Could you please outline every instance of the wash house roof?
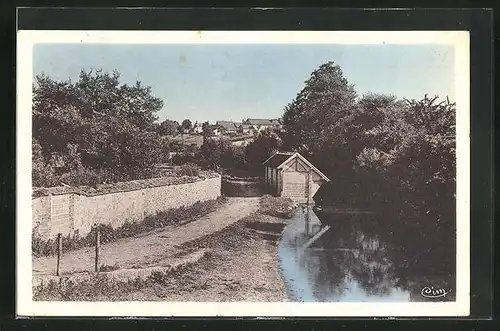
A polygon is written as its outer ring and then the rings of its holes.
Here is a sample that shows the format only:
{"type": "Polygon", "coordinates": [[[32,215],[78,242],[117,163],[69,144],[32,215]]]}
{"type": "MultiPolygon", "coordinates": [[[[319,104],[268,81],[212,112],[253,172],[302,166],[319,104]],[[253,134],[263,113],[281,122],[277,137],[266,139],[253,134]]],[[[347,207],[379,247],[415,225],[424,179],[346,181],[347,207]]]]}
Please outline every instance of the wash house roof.
{"type": "Polygon", "coordinates": [[[293,153],[289,153],[279,152],[277,153],[276,153],[265,161],[263,164],[264,166],[272,168],[277,168],[292,156],[293,156],[293,153]]]}
{"type": "Polygon", "coordinates": [[[325,175],[305,158],[298,153],[280,152],[276,153],[265,161],[263,163],[264,166],[272,168],[276,168],[280,169],[282,168],[293,159],[298,158],[305,163],[315,172],[326,181],[329,181],[329,178],[325,175]]]}

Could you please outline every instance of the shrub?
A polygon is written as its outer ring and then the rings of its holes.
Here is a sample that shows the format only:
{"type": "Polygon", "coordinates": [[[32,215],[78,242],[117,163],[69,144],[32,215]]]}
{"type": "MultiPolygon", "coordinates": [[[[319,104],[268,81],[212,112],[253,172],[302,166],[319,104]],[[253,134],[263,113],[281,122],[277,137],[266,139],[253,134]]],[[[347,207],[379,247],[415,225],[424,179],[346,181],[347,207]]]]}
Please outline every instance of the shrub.
{"type": "Polygon", "coordinates": [[[261,198],[259,211],[263,214],[281,218],[292,218],[296,206],[292,200],[288,198],[278,197],[274,197],[266,195],[261,198]]]}
{"type": "Polygon", "coordinates": [[[92,186],[94,187],[102,183],[110,183],[118,181],[126,178],[118,176],[109,171],[103,170],[98,171],[93,169],[84,168],[80,168],[63,174],[60,177],[60,181],[72,186],[92,186]]]}
{"type": "Polygon", "coordinates": [[[168,280],[168,276],[166,272],[158,271],[154,270],[156,271],[152,271],[150,275],[147,277],[147,281],[158,284],[163,284],[167,282],[168,280]]]}
{"type": "Polygon", "coordinates": [[[35,257],[55,255],[57,252],[56,244],[54,240],[50,239],[46,240],[43,240],[38,232],[38,226],[33,229],[32,236],[32,253],[35,257]]]}
{"type": "Polygon", "coordinates": [[[103,264],[99,267],[99,271],[102,272],[107,272],[114,271],[120,269],[120,266],[117,264],[111,265],[107,265],[103,264]]]}
{"type": "Polygon", "coordinates": [[[183,165],[177,170],[177,174],[181,176],[199,176],[200,174],[200,169],[196,164],[192,163],[188,163],[183,165]]]}

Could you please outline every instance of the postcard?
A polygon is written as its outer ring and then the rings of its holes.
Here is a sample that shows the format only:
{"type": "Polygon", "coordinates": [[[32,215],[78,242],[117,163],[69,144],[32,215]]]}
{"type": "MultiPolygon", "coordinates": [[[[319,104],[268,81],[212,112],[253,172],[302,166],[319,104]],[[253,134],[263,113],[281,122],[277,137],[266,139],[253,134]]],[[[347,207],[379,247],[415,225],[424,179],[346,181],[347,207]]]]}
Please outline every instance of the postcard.
{"type": "Polygon", "coordinates": [[[260,317],[343,316],[468,316],[470,271],[469,214],[469,32],[462,31],[19,31],[17,39],[17,314],[23,316],[255,316],[260,317]]]}

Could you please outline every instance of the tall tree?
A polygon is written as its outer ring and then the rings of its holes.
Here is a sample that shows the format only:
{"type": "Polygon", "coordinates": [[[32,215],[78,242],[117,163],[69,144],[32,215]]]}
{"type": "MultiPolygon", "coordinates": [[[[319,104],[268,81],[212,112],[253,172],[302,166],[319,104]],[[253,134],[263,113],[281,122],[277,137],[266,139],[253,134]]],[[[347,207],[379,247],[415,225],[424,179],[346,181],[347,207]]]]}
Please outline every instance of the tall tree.
{"type": "Polygon", "coordinates": [[[277,135],[270,131],[265,130],[257,136],[254,141],[249,144],[245,147],[245,151],[246,157],[250,167],[254,168],[256,171],[262,167],[262,163],[280,148],[281,141],[277,135]]]}
{"type": "Polygon", "coordinates": [[[304,87],[290,104],[286,106],[283,118],[284,133],[283,138],[283,144],[286,149],[299,151],[314,160],[321,168],[330,173],[351,167],[345,160],[350,159],[349,140],[345,133],[349,126],[352,115],[356,108],[356,101],[357,95],[353,86],[344,78],[341,68],[333,62],[327,62],[314,71],[306,82],[304,87]]]}
{"type": "Polygon", "coordinates": [[[179,132],[179,128],[180,126],[178,122],[169,119],[165,119],[160,125],[160,133],[163,135],[175,135],[179,132]]]}
{"type": "Polygon", "coordinates": [[[163,107],[163,101],[153,96],[151,88],[138,82],[133,85],[121,84],[119,72],[106,73],[101,70],[82,71],[77,81],[56,81],[43,74],[36,76],[33,88],[33,137],[40,144],[42,156],[46,159],[57,158],[66,160],[61,169],[66,172],[77,171],[79,167],[97,170],[106,169],[124,177],[142,177],[152,168],[159,153],[159,144],[154,131],[154,124],[157,118],[156,113],[163,107]]]}
{"type": "Polygon", "coordinates": [[[213,134],[212,130],[211,129],[210,125],[208,121],[207,121],[202,124],[202,131],[203,129],[202,135],[203,133],[203,138],[206,139],[212,136],[213,134]]]}
{"type": "Polygon", "coordinates": [[[182,121],[181,128],[183,131],[187,131],[191,130],[192,126],[192,122],[188,119],[186,119],[182,121]]]}
{"type": "Polygon", "coordinates": [[[198,158],[204,167],[210,169],[219,170],[222,166],[226,166],[230,162],[231,152],[231,141],[226,138],[220,138],[216,139],[205,139],[199,150],[199,156],[198,158]]]}

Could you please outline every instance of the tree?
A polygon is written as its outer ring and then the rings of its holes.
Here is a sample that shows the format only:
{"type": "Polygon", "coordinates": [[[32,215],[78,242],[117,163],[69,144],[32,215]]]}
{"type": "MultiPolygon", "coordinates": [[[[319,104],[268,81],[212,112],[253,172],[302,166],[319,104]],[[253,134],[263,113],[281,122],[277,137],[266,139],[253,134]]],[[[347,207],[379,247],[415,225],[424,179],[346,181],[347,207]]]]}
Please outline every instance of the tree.
{"type": "Polygon", "coordinates": [[[181,126],[181,130],[183,130],[183,132],[191,130],[192,126],[192,122],[188,119],[184,119],[186,120],[183,120],[181,126]]]}
{"type": "Polygon", "coordinates": [[[204,140],[205,139],[211,137],[213,135],[213,131],[211,129],[210,125],[208,121],[207,121],[202,124],[202,128],[203,132],[202,132],[204,140]]]}
{"type": "Polygon", "coordinates": [[[226,138],[221,138],[217,139],[205,139],[200,149],[199,154],[199,159],[203,166],[210,169],[219,170],[223,165],[227,166],[230,158],[231,148],[231,141],[226,138]]]}
{"type": "Polygon", "coordinates": [[[401,204],[408,208],[408,213],[419,216],[427,215],[440,220],[437,224],[444,224],[443,219],[452,220],[454,213],[455,176],[456,169],[455,158],[455,105],[447,100],[439,102],[437,97],[431,98],[426,96],[421,100],[406,100],[402,107],[394,111],[383,112],[380,122],[369,133],[375,143],[373,147],[367,147],[359,155],[357,159],[361,166],[377,174],[393,188],[397,187],[397,195],[392,196],[392,200],[400,200],[401,204]]]}
{"type": "Polygon", "coordinates": [[[256,169],[260,169],[263,162],[279,149],[281,142],[277,135],[269,131],[264,131],[256,137],[253,142],[252,142],[245,147],[245,153],[248,164],[251,168],[256,169]]]}
{"type": "Polygon", "coordinates": [[[82,71],[77,81],[56,81],[43,74],[36,76],[33,88],[33,137],[39,143],[43,159],[63,158],[61,171],[66,172],[82,171],[86,168],[90,171],[103,171],[114,174],[121,178],[138,178],[146,175],[152,168],[156,159],[159,155],[159,140],[155,131],[156,113],[163,107],[163,101],[153,96],[149,87],[137,82],[133,85],[120,84],[118,72],[107,73],[100,70],[82,71]]]}
{"type": "Polygon", "coordinates": [[[178,122],[169,119],[165,119],[160,125],[159,133],[163,135],[170,135],[174,136],[175,135],[179,132],[179,128],[180,126],[178,122]]]}
{"type": "Polygon", "coordinates": [[[48,187],[53,186],[58,184],[53,168],[49,166],[45,159],[43,155],[42,148],[36,139],[33,139],[32,144],[32,179],[34,187],[48,187]]]}
{"type": "Polygon", "coordinates": [[[354,89],[343,76],[341,68],[332,62],[327,62],[314,71],[306,82],[304,87],[293,101],[285,107],[283,119],[283,145],[286,149],[300,152],[311,159],[328,174],[338,173],[340,171],[349,171],[352,164],[352,154],[349,149],[349,139],[344,132],[349,128],[351,116],[356,108],[356,101],[357,95],[354,89]]]}

